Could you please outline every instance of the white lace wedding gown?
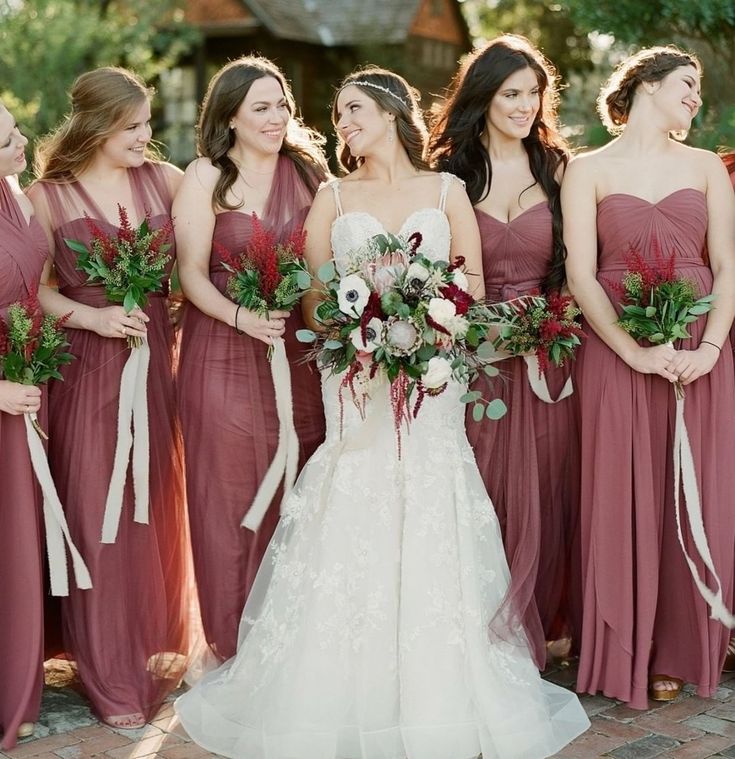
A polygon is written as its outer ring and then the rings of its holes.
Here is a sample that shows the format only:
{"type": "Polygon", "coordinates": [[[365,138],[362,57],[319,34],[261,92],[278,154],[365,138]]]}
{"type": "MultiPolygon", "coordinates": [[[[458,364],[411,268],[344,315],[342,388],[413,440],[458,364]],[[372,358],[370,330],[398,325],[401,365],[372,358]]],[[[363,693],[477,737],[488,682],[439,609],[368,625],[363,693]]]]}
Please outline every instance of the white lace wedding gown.
{"type": "MultiPolygon", "coordinates": [[[[175,707],[191,737],[208,750],[239,759],[470,759],[535,759],[550,756],[590,725],[574,693],[540,680],[520,632],[500,639],[488,634],[488,626],[508,587],[508,571],[496,518],[464,431],[464,406],[458,400],[464,389],[456,384],[436,398],[426,398],[417,419],[403,433],[400,460],[386,383],[373,385],[363,421],[347,395],[340,409],[338,377],[325,377],[322,387],[327,425],[326,440],[307,463],[292,494],[284,501],[281,520],[269,548],[242,617],[238,654],[179,699],[175,707]]],[[[399,234],[407,236],[418,230],[423,235],[422,252],[434,259],[448,258],[451,231],[442,207],[451,175],[443,175],[440,207],[419,210],[407,218],[399,234]]],[[[341,213],[337,183],[334,188],[340,214],[332,228],[332,245],[338,269],[343,272],[352,250],[383,228],[376,218],[362,212],[341,213]]]]}

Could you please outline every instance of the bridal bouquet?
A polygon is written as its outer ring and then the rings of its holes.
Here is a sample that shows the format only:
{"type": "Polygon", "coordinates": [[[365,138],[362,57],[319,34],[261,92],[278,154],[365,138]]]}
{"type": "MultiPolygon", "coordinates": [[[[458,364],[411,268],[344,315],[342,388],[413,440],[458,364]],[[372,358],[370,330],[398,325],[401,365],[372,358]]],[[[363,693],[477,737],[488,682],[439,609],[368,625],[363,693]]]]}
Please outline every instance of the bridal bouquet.
{"type": "MultiPolygon", "coordinates": [[[[285,242],[279,242],[275,233],[265,229],[255,213],[252,213],[252,236],[246,248],[239,255],[234,255],[215,240],[214,245],[222,261],[223,266],[231,273],[226,286],[227,295],[239,305],[263,316],[274,310],[291,311],[311,286],[311,276],[303,258],[306,233],[302,230],[296,230],[285,242]]],[[[273,349],[271,345],[268,354],[271,358],[273,349]]]]}
{"type": "MultiPolygon", "coordinates": [[[[488,364],[494,348],[487,340],[489,321],[487,308],[471,298],[461,257],[454,263],[431,260],[421,254],[422,235],[415,233],[407,241],[390,234],[377,234],[352,255],[351,270],[343,277],[336,276],[333,263],[329,262],[316,274],[325,285],[325,298],[316,309],[316,317],[324,326],[324,332],[300,330],[296,335],[302,341],[316,343],[312,353],[321,367],[343,375],[340,389],[349,389],[355,403],[362,411],[366,397],[359,389],[380,373],[390,382],[390,395],[397,433],[403,420],[409,421],[418,415],[425,397],[441,394],[452,379],[464,384],[470,384],[484,367],[490,375],[498,372],[488,364]]],[[[476,393],[466,393],[463,402],[473,402],[482,413],[473,412],[476,418],[500,418],[505,412],[505,405],[498,399],[484,404],[476,393]]]]}
{"type": "MultiPolygon", "coordinates": [[[[104,284],[107,299],[113,303],[121,303],[128,313],[137,307],[142,309],[146,306],[148,293],[162,292],[167,275],[173,227],[173,220],[168,220],[160,229],[151,229],[148,213],[136,229],[131,226],[126,208],[118,204],[119,227],[114,234],[105,234],[93,219],[85,215],[85,221],[91,234],[89,246],[75,240],[65,239],[66,244],[77,254],[77,268],[87,274],[89,284],[104,284]]],[[[128,336],[128,347],[140,347],[142,341],[140,337],[128,336]]]]}
{"type": "MultiPolygon", "coordinates": [[[[32,292],[27,298],[8,306],[6,319],[0,318],[0,370],[6,380],[27,385],[38,385],[46,383],[50,379],[63,379],[58,368],[72,361],[74,357],[65,351],[68,345],[65,333],[62,329],[70,314],[60,317],[42,313],[36,292],[32,292]]],[[[36,432],[44,439],[49,439],[38,423],[36,416],[31,414],[31,422],[36,432]]]]}
{"type": "Polygon", "coordinates": [[[489,306],[490,312],[505,322],[494,342],[495,347],[516,355],[532,353],[536,358],[539,376],[546,372],[550,364],[560,367],[573,357],[583,335],[580,323],[577,319],[581,312],[575,305],[571,297],[555,293],[545,296],[535,293],[489,306]]]}
{"type": "MultiPolygon", "coordinates": [[[[52,379],[63,379],[59,371],[60,367],[71,362],[75,358],[65,350],[68,345],[63,327],[70,314],[60,317],[42,313],[36,292],[31,292],[28,297],[8,306],[6,318],[0,318],[0,371],[6,380],[29,385],[41,385],[52,379]]],[[[35,413],[26,413],[24,417],[27,443],[32,466],[43,495],[43,511],[51,589],[52,595],[65,596],[69,593],[66,550],[70,553],[77,586],[82,589],[92,588],[92,583],[88,570],[72,539],[51,474],[46,453],[41,439],[48,440],[47,436],[40,426],[35,413]]]]}

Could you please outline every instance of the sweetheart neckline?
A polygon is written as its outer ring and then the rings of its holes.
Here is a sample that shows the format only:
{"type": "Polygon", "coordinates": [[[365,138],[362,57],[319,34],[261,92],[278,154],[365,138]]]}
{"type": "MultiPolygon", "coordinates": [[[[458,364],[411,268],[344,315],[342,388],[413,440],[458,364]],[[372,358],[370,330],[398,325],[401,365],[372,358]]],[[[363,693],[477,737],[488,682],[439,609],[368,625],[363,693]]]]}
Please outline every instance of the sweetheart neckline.
{"type": "Polygon", "coordinates": [[[361,211],[357,210],[344,212],[336,217],[332,223],[332,229],[336,225],[339,219],[343,219],[349,216],[365,216],[375,221],[384,233],[391,234],[397,237],[401,236],[409,222],[411,220],[420,213],[424,213],[430,211],[439,213],[444,220],[448,223],[448,218],[443,210],[437,207],[424,207],[411,212],[404,220],[397,232],[393,232],[389,231],[384,223],[374,215],[366,211],[361,211]]]}
{"type": "Polygon", "coordinates": [[[701,190],[691,187],[686,187],[684,188],[680,188],[669,193],[656,201],[651,201],[647,199],[631,193],[620,192],[614,193],[610,193],[598,201],[598,206],[610,198],[619,197],[625,197],[634,199],[652,207],[658,206],[678,194],[684,192],[693,192],[706,198],[705,193],[701,190]]]}
{"type": "Polygon", "coordinates": [[[504,221],[477,207],[474,208],[475,212],[479,213],[505,227],[507,227],[511,225],[526,214],[542,206],[548,206],[548,200],[542,200],[526,209],[519,214],[508,221],[504,221]]]}

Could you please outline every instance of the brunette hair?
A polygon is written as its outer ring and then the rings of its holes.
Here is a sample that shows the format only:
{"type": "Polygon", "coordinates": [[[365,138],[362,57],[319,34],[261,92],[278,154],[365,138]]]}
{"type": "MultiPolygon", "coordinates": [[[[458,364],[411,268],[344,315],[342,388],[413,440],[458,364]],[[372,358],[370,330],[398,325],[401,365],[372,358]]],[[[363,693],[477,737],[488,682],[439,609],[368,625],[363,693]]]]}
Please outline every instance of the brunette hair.
{"type": "Polygon", "coordinates": [[[232,210],[242,207],[243,203],[231,204],[226,199],[227,193],[237,179],[238,169],[228,153],[235,143],[235,135],[230,128],[230,122],[240,107],[255,80],[265,77],[271,77],[279,83],[291,115],[286,134],[280,152],[292,160],[312,196],[328,175],[327,164],[321,147],[324,143],[324,138],[306,127],[295,114],[296,110],[294,98],[282,72],[272,61],[260,56],[243,56],[228,63],[217,72],[210,82],[204,99],[198,124],[197,149],[199,155],[208,158],[221,172],[213,191],[212,206],[232,210]]]}
{"type": "Polygon", "coordinates": [[[432,163],[437,169],[455,174],[465,181],[467,192],[474,206],[489,194],[492,181],[492,165],[489,153],[482,141],[489,105],[507,78],[518,71],[530,68],[538,80],[540,107],[529,134],[522,142],[527,153],[532,176],[545,192],[552,215],[554,249],[552,263],[544,283],[546,291],[559,290],[564,281],[565,248],[563,243],[560,186],[557,176],[560,166],[566,166],[569,159],[569,148],[559,132],[557,109],[558,105],[558,76],[552,64],[524,36],[504,35],[491,41],[468,56],[450,84],[444,103],[434,114],[429,145],[429,154],[432,163]]]}
{"type": "MultiPolygon", "coordinates": [[[[388,70],[374,66],[367,66],[354,71],[343,79],[339,86],[332,103],[332,121],[336,125],[338,121],[337,100],[340,93],[346,86],[356,86],[366,95],[376,102],[381,110],[394,115],[398,138],[405,149],[412,164],[417,169],[427,171],[430,167],[424,156],[426,148],[427,132],[419,106],[420,93],[401,76],[388,70]]],[[[338,134],[337,156],[340,166],[348,173],[353,171],[363,163],[364,159],[352,155],[342,136],[338,134]]]]}
{"type": "Polygon", "coordinates": [[[697,57],[674,46],[668,45],[643,49],[621,62],[601,89],[597,102],[597,110],[607,130],[612,134],[618,134],[622,132],[627,121],[639,86],[645,82],[659,82],[676,69],[685,66],[694,66],[701,75],[701,64],[697,57]]]}
{"type": "MultiPolygon", "coordinates": [[[[151,99],[154,93],[137,74],[120,67],[103,67],[80,75],[75,81],[70,91],[71,111],[56,130],[41,140],[35,151],[34,169],[37,177],[45,181],[63,183],[75,180],[91,163],[98,148],[113,134],[127,124],[142,104],[151,99]]],[[[158,154],[149,143],[146,147],[146,158],[159,158],[158,154]]]]}

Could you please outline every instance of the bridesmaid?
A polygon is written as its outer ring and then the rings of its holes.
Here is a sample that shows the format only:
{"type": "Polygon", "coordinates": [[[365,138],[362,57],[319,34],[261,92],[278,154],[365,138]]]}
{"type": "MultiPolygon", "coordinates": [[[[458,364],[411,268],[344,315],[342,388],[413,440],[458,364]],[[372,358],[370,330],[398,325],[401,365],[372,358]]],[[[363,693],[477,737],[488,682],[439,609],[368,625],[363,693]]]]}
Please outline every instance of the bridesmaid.
{"type": "MultiPolygon", "coordinates": [[[[2,487],[0,498],[0,575],[5,579],[0,588],[0,671],[3,677],[0,692],[0,751],[14,748],[17,739],[30,736],[39,715],[43,680],[43,554],[40,523],[41,497],[29,456],[23,413],[40,411],[42,402],[41,390],[37,387],[18,384],[0,379],[0,480],[2,487]]],[[[48,251],[45,235],[34,216],[31,204],[21,191],[16,178],[26,167],[25,147],[27,142],[8,110],[0,102],[0,316],[4,317],[8,306],[36,290],[48,251]]]]}
{"type": "Polygon", "coordinates": [[[173,382],[173,336],[164,295],[152,295],[145,312],[108,304],[103,286],[89,286],[64,238],[90,241],[85,217],[90,216],[105,233],[116,231],[119,204],[127,209],[132,223],[137,225],[147,213],[154,229],[169,221],[172,198],[181,178],[179,169],[149,158],[151,92],[136,75],[120,68],[101,68],[78,77],[71,90],[71,113],[55,133],[43,141],[37,153],[36,172],[39,179],[28,192],[51,242],[51,257],[44,271],[41,295],[45,310],[58,314],[73,311],[68,324],[74,362],[63,371],[65,382],[53,385],[50,395],[50,463],[74,540],[87,561],[95,588],[88,591],[73,590],[62,602],[64,643],[97,714],[113,727],[136,728],[154,716],[163,699],[176,687],[186,667],[188,598],[186,589],[187,533],[183,486],[183,470],[173,382]],[[118,536],[115,544],[101,544],[100,538],[117,437],[120,375],[129,355],[126,335],[146,336],[152,352],[147,385],[150,438],[150,524],[133,522],[134,500],[129,472],[118,536]],[[54,275],[58,291],[49,286],[54,275]]]}
{"type": "MultiPolygon", "coordinates": [[[[505,301],[536,291],[559,292],[564,280],[564,249],[561,226],[560,181],[570,153],[558,130],[556,74],[550,63],[525,38],[505,34],[470,55],[455,77],[444,104],[434,120],[430,144],[431,157],[438,169],[452,172],[465,181],[481,231],[486,295],[491,302],[505,301]]],[[[483,478],[498,515],[513,579],[508,600],[523,619],[537,666],[543,670],[546,663],[546,643],[570,635],[569,611],[565,593],[569,593],[569,545],[576,527],[578,460],[576,420],[572,398],[553,405],[541,401],[529,386],[524,357],[513,357],[499,365],[504,379],[493,384],[492,395],[503,398],[510,411],[500,422],[478,424],[468,417],[467,430],[483,478]]],[[[551,367],[546,375],[552,397],[558,397],[571,369],[551,367]]],[[[568,641],[560,641],[563,650],[568,648],[568,641]]]]}
{"type": "MultiPolygon", "coordinates": [[[[693,580],[677,538],[672,465],[675,395],[670,383],[678,379],[686,388],[685,420],[691,444],[704,526],[716,571],[723,584],[723,601],[732,610],[735,526],[735,471],[730,463],[735,443],[735,381],[732,351],[723,349],[735,312],[735,202],[723,164],[714,153],[687,147],[673,138],[686,133],[700,107],[700,64],[694,57],[671,46],[645,49],[623,61],[599,95],[598,106],[608,130],[619,136],[602,149],[577,158],[568,167],[562,191],[569,286],[585,314],[587,336],[578,363],[581,410],[581,516],[583,617],[577,690],[618,698],[636,709],[646,709],[648,694],[656,701],[676,698],[684,681],[692,682],[701,696],[708,697],[717,689],[730,631],[713,619],[693,580]],[[673,345],[641,345],[616,324],[619,297],[616,290],[627,267],[626,255],[632,248],[653,264],[659,255],[674,256],[676,273],[692,280],[701,294],[714,293],[716,308],[689,327],[693,337],[673,345]]],[[[690,520],[682,516],[684,541],[700,576],[715,584],[694,547],[690,520]]],[[[682,498],[682,511],[692,506],[682,498]]]]}
{"type": "Polygon", "coordinates": [[[280,492],[275,498],[256,533],[240,526],[273,457],[278,441],[278,422],[267,348],[275,338],[284,336],[291,363],[295,424],[300,443],[300,465],[309,457],[325,436],[319,376],[310,366],[297,362],[303,350],[293,334],[302,324],[298,309],[286,320],[286,312],[271,312],[267,319],[236,305],[225,293],[229,272],[223,267],[217,243],[236,256],[245,249],[252,234],[252,213],[282,239],[301,225],[320,182],[328,175],[319,142],[294,116],[294,101],[282,73],[273,63],[261,57],[244,57],[229,63],[212,78],[201,110],[198,141],[199,157],[188,168],[174,207],[181,283],[188,302],[182,325],[181,362],[179,372],[180,407],[186,451],[187,494],[196,576],[206,642],[220,662],[234,655],[241,611],[279,517],[280,492]]]}

